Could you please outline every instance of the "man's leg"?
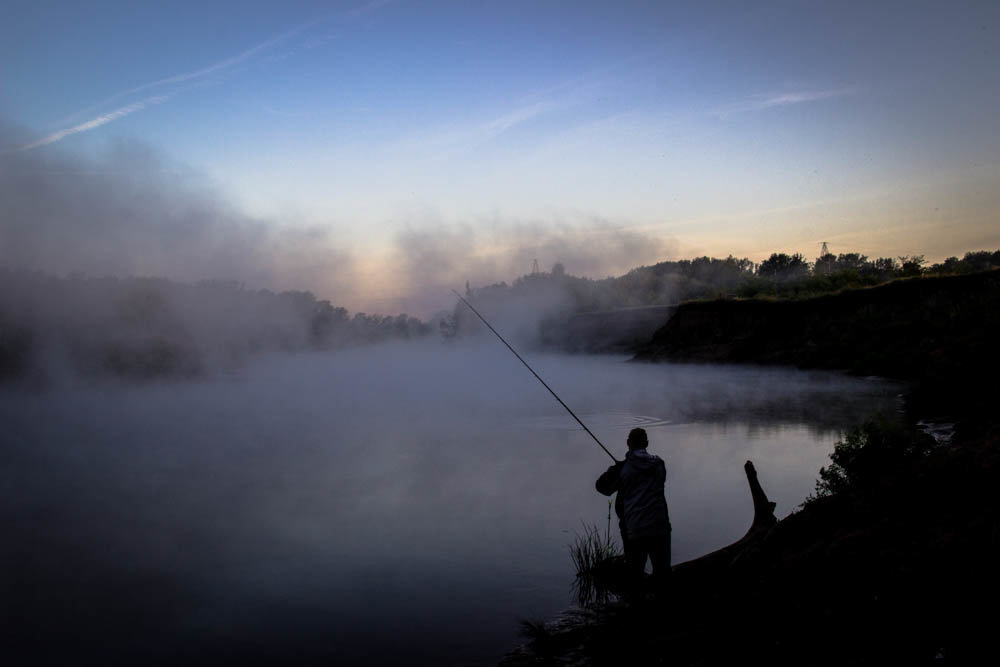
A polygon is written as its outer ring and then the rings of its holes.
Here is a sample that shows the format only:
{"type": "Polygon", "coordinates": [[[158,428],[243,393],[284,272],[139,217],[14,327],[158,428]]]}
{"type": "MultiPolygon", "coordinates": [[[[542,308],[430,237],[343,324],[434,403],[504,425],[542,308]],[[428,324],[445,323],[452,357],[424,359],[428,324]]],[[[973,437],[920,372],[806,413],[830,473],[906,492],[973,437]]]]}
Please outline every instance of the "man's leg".
{"type": "Polygon", "coordinates": [[[643,538],[636,538],[625,541],[624,545],[625,557],[628,570],[633,577],[641,577],[644,572],[647,559],[649,554],[648,547],[643,538]]]}
{"type": "Polygon", "coordinates": [[[645,565],[649,554],[648,547],[644,538],[637,538],[624,541],[624,547],[628,581],[629,594],[637,594],[641,593],[644,576],[645,565]]]}
{"type": "Polygon", "coordinates": [[[658,595],[664,594],[671,580],[671,536],[669,531],[665,536],[650,538],[649,555],[653,567],[652,580],[654,589],[658,595]]]}
{"type": "Polygon", "coordinates": [[[670,577],[671,571],[671,536],[669,532],[665,536],[659,537],[649,538],[648,550],[654,576],[665,579],[670,577]]]}

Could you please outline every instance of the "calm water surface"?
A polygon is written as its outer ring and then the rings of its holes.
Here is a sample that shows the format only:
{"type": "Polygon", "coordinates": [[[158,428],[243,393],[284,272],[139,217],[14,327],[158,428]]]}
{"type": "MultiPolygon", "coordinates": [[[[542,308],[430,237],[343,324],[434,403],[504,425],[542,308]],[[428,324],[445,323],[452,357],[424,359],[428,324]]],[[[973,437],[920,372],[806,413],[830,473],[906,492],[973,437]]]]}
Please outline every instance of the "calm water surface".
{"type": "MultiPolygon", "coordinates": [[[[72,383],[42,391],[0,392],[2,521],[5,536],[3,581],[14,638],[39,637],[38,651],[132,659],[136,651],[171,662],[190,659],[331,664],[379,663],[492,664],[516,643],[518,619],[551,618],[570,604],[573,572],[567,548],[583,522],[605,525],[609,505],[592,484],[611,461],[507,351],[492,343],[470,347],[399,346],[271,359],[207,381],[139,385],[72,383]]],[[[777,369],[630,364],[619,358],[533,356],[529,360],[611,450],[621,455],[629,428],[647,427],[653,452],[666,459],[675,563],[737,540],[750,524],[753,509],[741,464],[754,460],[764,488],[783,517],[804,500],[841,431],[877,411],[898,409],[898,389],[876,380],[777,369]]]]}

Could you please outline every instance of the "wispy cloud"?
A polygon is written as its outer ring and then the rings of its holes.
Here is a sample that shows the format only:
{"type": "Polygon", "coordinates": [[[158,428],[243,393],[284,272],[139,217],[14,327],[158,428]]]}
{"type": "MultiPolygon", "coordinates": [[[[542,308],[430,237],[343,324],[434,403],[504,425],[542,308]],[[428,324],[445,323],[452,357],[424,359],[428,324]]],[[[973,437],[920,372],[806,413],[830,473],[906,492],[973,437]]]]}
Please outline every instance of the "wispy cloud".
{"type": "Polygon", "coordinates": [[[515,126],[525,122],[551,109],[554,105],[549,102],[540,102],[519,108],[494,119],[484,125],[484,129],[487,136],[491,138],[503,133],[515,126]]]}
{"type": "Polygon", "coordinates": [[[154,96],[122,107],[101,115],[82,123],[57,131],[31,143],[19,147],[8,152],[24,151],[53,143],[71,135],[91,130],[136,112],[161,103],[167,100],[169,96],[154,96]]]}
{"type": "Polygon", "coordinates": [[[84,109],[78,111],[70,115],[67,120],[73,119],[93,112],[97,109],[127,97],[155,89],[185,83],[190,83],[226,71],[277,44],[294,36],[324,20],[325,19],[314,19],[268,39],[240,53],[202,68],[169,76],[145,83],[116,93],[84,109]]]}
{"type": "MultiPolygon", "coordinates": [[[[116,93],[68,117],[67,121],[95,111],[112,103],[137,94],[184,84],[197,84],[211,76],[224,72],[250,59],[254,56],[320,22],[320,20],[313,20],[280,34],[238,54],[199,69],[173,75],[145,83],[116,93]]],[[[29,150],[56,142],[68,136],[92,130],[129,115],[165,101],[178,91],[175,87],[172,91],[152,96],[99,115],[91,119],[54,132],[36,141],[15,149],[19,151],[29,150]]]]}
{"type": "Polygon", "coordinates": [[[853,88],[846,87],[831,89],[816,89],[754,95],[735,103],[713,110],[712,115],[723,119],[731,115],[742,113],[767,110],[774,108],[813,102],[845,96],[855,92],[853,88]]]}
{"type": "MultiPolygon", "coordinates": [[[[69,122],[95,112],[101,108],[139,94],[168,89],[164,92],[99,115],[91,119],[54,132],[36,141],[13,150],[20,151],[28,150],[56,142],[68,136],[91,130],[166,100],[178,92],[176,85],[198,85],[210,77],[216,76],[230,70],[281,43],[317,25],[330,20],[334,16],[327,16],[305,22],[232,56],[201,68],[168,76],[120,91],[86,108],[73,113],[61,122],[69,122]]],[[[341,15],[354,16],[376,10],[387,4],[390,0],[373,0],[341,15]]],[[[338,36],[334,32],[310,40],[288,54],[284,54],[285,57],[301,50],[311,50],[338,36]]]]}
{"type": "Polygon", "coordinates": [[[414,160],[425,161],[453,160],[463,155],[469,155],[496,140],[512,129],[556,108],[555,102],[543,101],[511,109],[501,115],[462,122],[453,122],[447,125],[420,129],[415,132],[388,143],[385,148],[393,157],[390,161],[400,164],[409,163],[414,160]]]}

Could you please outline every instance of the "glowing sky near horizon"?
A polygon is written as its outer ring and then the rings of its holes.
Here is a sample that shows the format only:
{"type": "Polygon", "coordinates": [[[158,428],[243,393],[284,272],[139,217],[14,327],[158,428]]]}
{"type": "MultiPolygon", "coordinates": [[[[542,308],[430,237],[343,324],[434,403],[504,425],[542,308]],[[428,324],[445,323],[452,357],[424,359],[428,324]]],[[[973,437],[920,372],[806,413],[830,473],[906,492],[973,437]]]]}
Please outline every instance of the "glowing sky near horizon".
{"type": "MultiPolygon", "coordinates": [[[[598,249],[608,234],[657,239],[659,256],[566,262],[568,272],[599,277],[651,261],[700,255],[765,257],[772,251],[801,252],[813,258],[825,240],[834,252],[860,251],[873,256],[924,254],[933,260],[975,249],[1000,247],[1000,2],[623,2],[311,2],[85,3],[7,2],[0,26],[0,120],[7,128],[0,154],[96,156],[118,139],[136,140],[203,175],[235,208],[288,229],[319,230],[355,259],[356,303],[390,298],[394,277],[382,271],[413,234],[472,240],[466,251],[488,259],[521,242],[526,228],[539,240],[548,232],[589,238],[598,249]]],[[[508,280],[529,270],[532,257],[516,255],[475,276],[508,280]]],[[[576,256],[540,241],[532,250],[544,267],[576,256]]]]}

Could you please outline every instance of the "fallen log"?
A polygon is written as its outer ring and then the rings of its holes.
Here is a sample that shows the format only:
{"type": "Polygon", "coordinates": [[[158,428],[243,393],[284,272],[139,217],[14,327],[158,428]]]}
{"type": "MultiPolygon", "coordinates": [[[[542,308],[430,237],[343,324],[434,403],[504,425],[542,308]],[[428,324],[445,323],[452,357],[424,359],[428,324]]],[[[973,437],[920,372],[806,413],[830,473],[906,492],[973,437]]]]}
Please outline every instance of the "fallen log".
{"type": "Polygon", "coordinates": [[[750,547],[762,539],[777,522],[774,512],[776,505],[768,499],[759,482],[753,462],[747,461],[744,466],[754,507],[754,517],[750,527],[742,538],[722,548],[697,558],[672,566],[673,574],[679,577],[688,578],[708,573],[715,574],[717,570],[727,567],[732,564],[750,547]]]}

